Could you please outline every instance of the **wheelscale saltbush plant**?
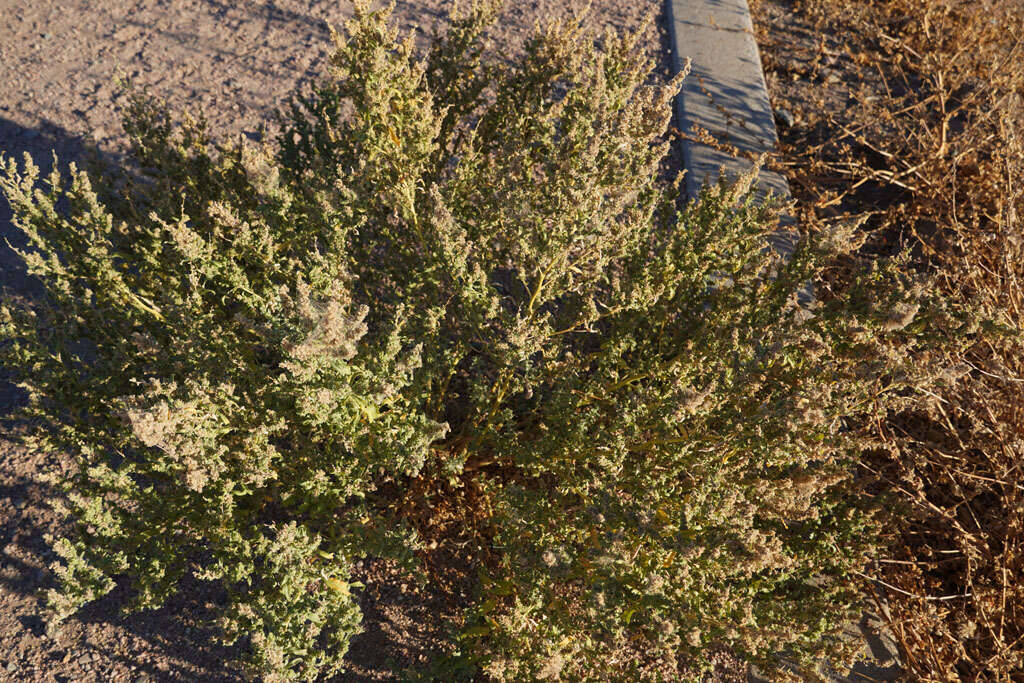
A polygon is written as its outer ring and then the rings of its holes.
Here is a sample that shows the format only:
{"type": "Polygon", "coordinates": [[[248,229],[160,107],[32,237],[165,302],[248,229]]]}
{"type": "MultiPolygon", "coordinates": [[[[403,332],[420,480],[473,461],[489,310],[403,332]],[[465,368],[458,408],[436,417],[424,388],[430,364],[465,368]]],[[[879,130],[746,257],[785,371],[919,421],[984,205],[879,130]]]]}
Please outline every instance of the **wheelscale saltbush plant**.
{"type": "Polygon", "coordinates": [[[416,572],[431,534],[431,511],[471,489],[474,509],[455,509],[472,540],[477,590],[444,672],[503,680],[675,680],[698,673],[722,647],[767,666],[850,653],[837,633],[859,600],[848,578],[874,546],[873,501],[855,486],[853,462],[867,443],[857,425],[918,400],[919,388],[943,374],[928,363],[929,346],[956,343],[959,321],[898,258],[865,266],[846,254],[856,246],[853,229],[801,240],[788,260],[765,246],[777,216],[752,198],[750,180],[709,188],[698,202],[680,209],[678,183],[661,181],[671,103],[681,80],[646,86],[650,65],[632,37],[590,37],[576,20],[548,22],[510,62],[491,60],[484,39],[498,6],[486,2],[458,11],[422,59],[387,26],[388,13],[359,4],[343,38],[337,37],[329,78],[282,113],[277,143],[216,143],[199,120],[174,124],[162,106],[135,94],[125,119],[136,162],[122,171],[49,173],[5,158],[2,188],[31,247],[20,253],[46,293],[32,302],[6,298],[1,315],[4,360],[27,390],[31,447],[71,453],[76,466],[51,474],[65,493],[68,533],[55,541],[59,587],[48,594],[55,624],[126,580],[140,609],[166,604],[185,575],[220,583],[227,595],[221,626],[228,642],[245,639],[252,673],[270,680],[309,679],[337,672],[360,623],[352,565],[365,556],[387,557],[416,572]],[[830,286],[837,267],[860,269],[843,288],[830,286]]]}

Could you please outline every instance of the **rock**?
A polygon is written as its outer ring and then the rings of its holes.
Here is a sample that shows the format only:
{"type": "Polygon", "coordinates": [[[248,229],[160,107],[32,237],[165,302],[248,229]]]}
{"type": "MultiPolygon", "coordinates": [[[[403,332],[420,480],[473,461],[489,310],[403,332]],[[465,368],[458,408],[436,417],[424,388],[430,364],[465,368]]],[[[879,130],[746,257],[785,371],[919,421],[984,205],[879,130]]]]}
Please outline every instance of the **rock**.
{"type": "Polygon", "coordinates": [[[18,670],[18,665],[16,661],[11,661],[6,664],[5,670],[9,673],[12,673],[18,670]]]}
{"type": "Polygon", "coordinates": [[[776,123],[781,127],[786,128],[792,128],[795,124],[795,117],[788,109],[779,109],[774,112],[776,123]]]}

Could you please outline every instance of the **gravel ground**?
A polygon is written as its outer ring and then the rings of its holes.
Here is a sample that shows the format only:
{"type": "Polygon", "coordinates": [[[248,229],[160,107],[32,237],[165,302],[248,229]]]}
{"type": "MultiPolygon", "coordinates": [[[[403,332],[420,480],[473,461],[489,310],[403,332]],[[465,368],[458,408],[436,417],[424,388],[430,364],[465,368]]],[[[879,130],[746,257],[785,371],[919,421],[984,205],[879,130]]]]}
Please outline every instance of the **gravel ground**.
{"type": "MultiPolygon", "coordinates": [[[[34,0],[0,0],[0,151],[20,157],[26,150],[44,167],[53,149],[63,162],[80,158],[90,149],[112,158],[125,148],[117,112],[122,100],[115,79],[119,74],[169,101],[174,108],[201,112],[220,136],[252,132],[289,94],[318,75],[328,51],[328,23],[339,27],[351,10],[350,3],[321,0],[277,0],[237,3],[220,0],[34,0]]],[[[238,673],[227,664],[237,653],[219,646],[202,624],[218,600],[217,592],[204,585],[184,586],[180,600],[162,610],[121,617],[124,594],[115,593],[96,603],[54,637],[46,636],[40,616],[38,592],[53,583],[45,537],[59,526],[47,503],[53,493],[38,480],[38,471],[63,457],[27,452],[9,438],[18,427],[7,422],[0,426],[0,681],[106,681],[239,680],[238,673]]],[[[368,559],[361,570],[368,587],[364,599],[366,633],[352,645],[352,670],[343,680],[393,680],[405,668],[424,663],[444,642],[444,628],[457,614],[459,586],[446,596],[423,591],[379,562],[368,559]]],[[[566,4],[558,0],[526,0],[510,3],[495,32],[496,50],[511,52],[540,15],[566,4]]],[[[594,0],[588,23],[628,30],[637,27],[646,13],[662,9],[661,0],[594,0]]],[[[394,14],[398,27],[429,32],[451,4],[444,0],[399,0],[394,14]]],[[[0,288],[29,293],[33,288],[6,245],[0,245],[0,288]]],[[[662,72],[668,68],[667,39],[660,21],[646,31],[647,46],[662,72]]],[[[18,243],[6,205],[0,205],[0,239],[18,243]]],[[[0,417],[18,401],[17,393],[0,379],[0,417]]]]}

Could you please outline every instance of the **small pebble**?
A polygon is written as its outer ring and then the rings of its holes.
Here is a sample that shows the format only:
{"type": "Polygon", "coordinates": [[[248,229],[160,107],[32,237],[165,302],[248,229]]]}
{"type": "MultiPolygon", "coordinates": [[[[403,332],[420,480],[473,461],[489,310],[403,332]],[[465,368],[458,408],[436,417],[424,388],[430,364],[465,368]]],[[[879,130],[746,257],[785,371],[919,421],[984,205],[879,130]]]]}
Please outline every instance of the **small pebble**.
{"type": "Polygon", "coordinates": [[[795,124],[795,119],[792,113],[785,109],[780,109],[775,111],[775,117],[777,124],[785,128],[792,128],[795,124]]]}

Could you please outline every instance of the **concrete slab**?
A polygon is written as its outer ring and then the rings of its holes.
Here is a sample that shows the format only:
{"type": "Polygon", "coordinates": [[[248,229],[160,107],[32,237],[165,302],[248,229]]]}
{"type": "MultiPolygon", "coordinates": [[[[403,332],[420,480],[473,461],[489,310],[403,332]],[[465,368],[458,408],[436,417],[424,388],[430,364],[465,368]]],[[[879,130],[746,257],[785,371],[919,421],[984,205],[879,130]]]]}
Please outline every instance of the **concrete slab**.
{"type": "MultiPolygon", "coordinates": [[[[730,178],[750,169],[752,158],[774,150],[778,140],[748,6],[746,0],[666,0],[675,71],[679,71],[688,57],[692,62],[691,74],[686,78],[676,104],[679,129],[688,134],[696,127],[709,131],[718,141],[736,148],[743,156],[737,157],[700,142],[683,140],[684,164],[687,170],[687,194],[694,199],[705,182],[715,182],[723,171],[730,178]]],[[[789,198],[789,189],[786,180],[778,174],[763,170],[758,183],[759,191],[789,198]]]]}

